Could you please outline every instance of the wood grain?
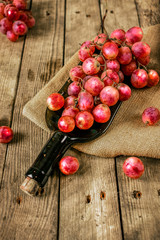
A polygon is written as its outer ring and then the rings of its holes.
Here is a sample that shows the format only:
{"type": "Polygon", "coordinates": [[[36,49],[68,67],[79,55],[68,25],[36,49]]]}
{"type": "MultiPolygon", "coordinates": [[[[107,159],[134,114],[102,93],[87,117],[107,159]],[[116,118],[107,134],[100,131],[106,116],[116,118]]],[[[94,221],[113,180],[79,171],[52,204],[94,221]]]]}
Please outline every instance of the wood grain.
{"type": "Polygon", "coordinates": [[[63,52],[64,24],[64,1],[43,1],[35,0],[33,3],[32,12],[36,19],[36,24],[35,28],[31,29],[28,34],[26,39],[21,68],[17,94],[15,104],[13,115],[12,126],[13,130],[16,134],[13,143],[9,144],[0,195],[0,201],[1,205],[0,212],[0,235],[2,240],[19,239],[27,240],[40,239],[57,239],[58,209],[58,195],[59,181],[58,174],[55,172],[53,177],[49,181],[46,187],[44,195],[38,198],[32,198],[23,193],[19,188],[20,185],[24,179],[25,171],[29,168],[49,136],[48,134],[33,124],[28,120],[22,116],[22,110],[25,103],[35,95],[45,84],[62,66],[63,52]]]}
{"type": "Polygon", "coordinates": [[[59,239],[63,239],[67,240],[72,239],[77,240],[84,239],[91,240],[118,239],[116,240],[122,239],[121,235],[121,231],[119,213],[117,197],[117,193],[115,172],[114,159],[110,158],[106,159],[92,156],[84,154],[74,151],[69,151],[66,155],[71,155],[77,157],[80,163],[80,168],[76,174],[72,176],[61,176],[60,187],[60,218],[59,239]]]}
{"type": "MultiPolygon", "coordinates": [[[[65,154],[75,156],[79,159],[81,166],[77,174],[71,177],[61,176],[60,181],[60,197],[59,240],[68,240],[75,239],[73,240],[83,239],[92,240],[99,239],[97,240],[110,239],[121,239],[121,233],[120,220],[118,206],[117,190],[114,165],[114,159],[104,159],[86,155],[76,151],[69,151],[65,154]],[[104,194],[104,199],[102,199],[104,194]]],[[[79,43],[83,43],[84,41],[92,39],[97,33],[99,29],[101,21],[100,16],[100,11],[98,2],[89,0],[77,2],[69,0],[66,7],[66,22],[65,45],[65,62],[72,56],[79,47],[79,43]]]]}
{"type": "MultiPolygon", "coordinates": [[[[21,56],[24,42],[24,38],[21,38],[20,41],[15,44],[7,39],[6,35],[4,35],[0,34],[0,41],[1,45],[0,50],[0,99],[0,108],[1,112],[0,121],[0,125],[10,126],[11,124],[12,116],[12,112],[14,107],[14,103],[17,91],[18,80],[18,76],[21,60],[21,56]]],[[[5,144],[0,144],[0,160],[1,158],[0,165],[0,183],[2,177],[5,160],[7,145],[5,144]]]]}
{"type": "Polygon", "coordinates": [[[145,1],[141,0],[135,0],[136,5],[139,18],[139,22],[141,27],[146,27],[152,25],[159,24],[160,22],[160,4],[159,0],[149,0],[145,1]]]}
{"type": "Polygon", "coordinates": [[[107,8],[107,10],[108,10],[106,19],[105,20],[105,26],[109,34],[114,30],[118,28],[121,28],[125,30],[126,31],[130,28],[134,26],[138,25],[138,19],[136,7],[134,0],[113,0],[111,1],[101,0],[101,8],[102,16],[107,8]]]}
{"type": "MultiPolygon", "coordinates": [[[[140,240],[160,239],[159,222],[160,224],[159,217],[160,210],[159,195],[159,159],[141,158],[145,166],[145,174],[140,179],[135,181],[124,176],[122,170],[122,166],[124,158],[118,158],[117,161],[118,181],[120,194],[120,199],[122,216],[124,233],[124,239],[142,239],[140,240]],[[135,193],[140,191],[142,194],[141,198],[135,198],[135,193]]],[[[137,14],[141,27],[145,27],[159,23],[160,23],[159,5],[158,1],[144,1],[136,0],[135,2],[137,10],[137,14]]]]}
{"type": "Polygon", "coordinates": [[[145,171],[143,176],[139,179],[135,180],[129,178],[125,176],[122,170],[123,160],[124,162],[125,157],[120,157],[117,162],[117,169],[118,173],[119,185],[121,204],[122,215],[124,231],[124,239],[129,240],[141,239],[142,240],[160,239],[160,227],[159,229],[160,221],[159,217],[160,213],[160,184],[159,186],[160,178],[160,174],[159,176],[160,168],[160,163],[159,159],[141,158],[143,162],[145,167],[145,171]],[[135,194],[139,191],[139,195],[135,194]]]}

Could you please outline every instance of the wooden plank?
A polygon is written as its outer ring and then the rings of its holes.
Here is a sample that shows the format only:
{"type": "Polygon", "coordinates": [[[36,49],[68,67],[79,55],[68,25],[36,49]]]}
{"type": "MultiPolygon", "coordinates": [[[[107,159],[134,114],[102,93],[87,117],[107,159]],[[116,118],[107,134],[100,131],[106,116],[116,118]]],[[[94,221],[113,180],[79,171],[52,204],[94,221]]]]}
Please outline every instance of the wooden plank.
{"type": "MultiPolygon", "coordinates": [[[[61,176],[60,181],[60,213],[59,238],[60,240],[81,239],[93,240],[98,239],[98,240],[105,239],[121,239],[121,232],[119,212],[118,207],[117,188],[116,183],[114,159],[105,159],[91,156],[75,151],[70,151],[66,154],[74,155],[79,159],[81,166],[77,174],[70,176],[61,176]],[[104,199],[100,199],[100,195],[104,195],[104,199]]],[[[69,0],[67,1],[66,16],[65,50],[65,62],[72,56],[79,47],[79,43],[94,38],[98,31],[100,26],[100,15],[98,1],[92,1],[90,0],[77,2],[69,0]]]]}
{"type": "MultiPolygon", "coordinates": [[[[130,240],[133,239],[149,240],[152,239],[160,239],[160,235],[159,226],[160,222],[159,217],[160,210],[159,205],[159,170],[160,166],[159,159],[141,158],[145,166],[145,174],[141,178],[137,180],[133,180],[129,178],[125,177],[122,171],[122,166],[124,158],[118,158],[117,162],[118,182],[119,186],[121,207],[123,224],[124,234],[124,239],[130,240]],[[141,198],[135,198],[135,193],[139,191],[142,193],[141,198]]],[[[136,6],[138,12],[137,13],[141,26],[145,27],[159,23],[160,23],[159,5],[158,1],[149,1],[135,0],[136,6]]]]}
{"type": "MultiPolygon", "coordinates": [[[[1,45],[0,50],[0,99],[0,108],[1,112],[0,121],[0,126],[4,125],[6,126],[10,126],[12,117],[12,112],[15,98],[17,89],[18,79],[18,74],[20,66],[21,58],[22,51],[24,42],[24,38],[21,38],[18,42],[14,43],[9,41],[6,36],[0,33],[0,41],[1,45]]],[[[1,158],[0,165],[0,183],[2,178],[4,163],[5,165],[5,160],[7,145],[5,144],[0,144],[0,160],[1,158]]]]}
{"type": "Polygon", "coordinates": [[[1,239],[10,240],[10,239],[23,240],[53,239],[57,239],[58,209],[58,197],[59,181],[58,174],[55,172],[53,176],[49,181],[46,187],[45,194],[38,198],[32,198],[23,193],[19,188],[24,178],[25,171],[29,168],[49,136],[50,135],[40,129],[22,116],[22,110],[25,103],[32,98],[57,71],[61,68],[63,56],[64,20],[64,1],[52,0],[45,2],[41,0],[35,0],[33,3],[32,12],[36,19],[36,26],[29,31],[25,45],[18,89],[13,115],[12,128],[17,135],[14,139],[14,142],[8,146],[8,150],[2,184],[2,188],[0,192],[0,201],[1,205],[0,212],[0,233],[1,239]]]}
{"type": "Polygon", "coordinates": [[[159,186],[160,178],[160,159],[142,158],[141,159],[143,162],[145,167],[145,171],[143,176],[137,180],[131,179],[125,176],[122,170],[123,160],[124,162],[125,157],[118,158],[117,165],[118,175],[121,204],[124,233],[124,239],[129,240],[141,239],[142,240],[160,239],[160,217],[159,219],[160,211],[160,184],[159,186]]]}
{"type": "Polygon", "coordinates": [[[92,240],[99,239],[97,240],[110,239],[122,239],[121,234],[119,211],[118,207],[117,192],[115,172],[114,159],[112,158],[105,159],[105,158],[96,157],[74,151],[69,151],[66,155],[71,155],[77,157],[80,163],[80,168],[76,174],[72,176],[61,176],[60,191],[60,218],[59,239],[63,239],[67,240],[72,239],[76,240],[83,239],[92,240]]]}
{"type": "Polygon", "coordinates": [[[138,13],[139,18],[139,22],[141,26],[142,27],[146,27],[152,25],[159,24],[160,22],[160,13],[159,15],[160,9],[160,4],[158,0],[146,0],[148,1],[140,0],[135,0],[136,5],[138,13]]]}
{"type": "Polygon", "coordinates": [[[106,19],[105,20],[105,26],[109,34],[114,30],[118,28],[121,28],[125,30],[126,31],[130,28],[134,26],[139,26],[137,13],[136,8],[136,6],[134,0],[117,0],[119,1],[115,0],[109,1],[101,0],[101,8],[102,16],[107,8],[107,10],[108,10],[106,19]]]}

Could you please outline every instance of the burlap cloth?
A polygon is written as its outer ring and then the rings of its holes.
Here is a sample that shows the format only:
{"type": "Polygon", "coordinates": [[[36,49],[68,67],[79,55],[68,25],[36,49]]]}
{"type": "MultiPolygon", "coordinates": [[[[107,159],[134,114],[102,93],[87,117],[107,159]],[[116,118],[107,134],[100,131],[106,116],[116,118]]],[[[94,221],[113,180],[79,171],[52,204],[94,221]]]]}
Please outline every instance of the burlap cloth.
{"type": "MultiPolygon", "coordinates": [[[[83,144],[77,144],[72,147],[88,154],[105,157],[114,157],[119,155],[140,156],[144,156],[156,158],[160,158],[160,122],[154,126],[145,126],[141,119],[142,112],[146,108],[152,106],[156,107],[160,109],[160,83],[156,86],[151,88],[137,89],[133,89],[131,98],[127,101],[123,102],[112,124],[106,133],[102,136],[94,141],[83,144]]],[[[50,81],[39,93],[24,106],[23,115],[48,132],[49,130],[46,125],[45,118],[46,104],[46,100],[49,95],[54,92],[57,92],[68,78],[70,69],[79,63],[78,54],[76,53],[61,70],[50,81]]],[[[145,34],[143,40],[147,42],[151,47],[151,61],[149,67],[159,71],[160,53],[160,24],[143,29],[145,34]]]]}

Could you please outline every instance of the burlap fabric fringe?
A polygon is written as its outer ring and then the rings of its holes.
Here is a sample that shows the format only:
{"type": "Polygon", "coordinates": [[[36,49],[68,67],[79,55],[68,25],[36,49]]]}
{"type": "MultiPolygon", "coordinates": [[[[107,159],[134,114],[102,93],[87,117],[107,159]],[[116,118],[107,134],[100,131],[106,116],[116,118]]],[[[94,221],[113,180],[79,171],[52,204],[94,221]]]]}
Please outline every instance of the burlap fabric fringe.
{"type": "MultiPolygon", "coordinates": [[[[144,125],[141,119],[142,112],[146,108],[152,106],[156,107],[160,109],[160,83],[156,86],[151,88],[137,89],[133,89],[131,98],[127,101],[122,103],[122,105],[108,131],[101,137],[91,142],[83,144],[77,144],[73,147],[85,153],[105,157],[114,157],[118,155],[140,156],[144,156],[156,158],[160,158],[160,123],[149,127],[144,125]]],[[[46,100],[51,93],[56,92],[60,89],[68,78],[70,69],[79,63],[78,54],[76,53],[61,70],[50,81],[39,93],[24,106],[23,115],[45,130],[49,131],[45,122],[46,100]]],[[[151,46],[151,60],[149,67],[158,71],[159,73],[160,53],[160,46],[159,42],[160,32],[160,24],[143,29],[145,34],[143,40],[151,46]]]]}

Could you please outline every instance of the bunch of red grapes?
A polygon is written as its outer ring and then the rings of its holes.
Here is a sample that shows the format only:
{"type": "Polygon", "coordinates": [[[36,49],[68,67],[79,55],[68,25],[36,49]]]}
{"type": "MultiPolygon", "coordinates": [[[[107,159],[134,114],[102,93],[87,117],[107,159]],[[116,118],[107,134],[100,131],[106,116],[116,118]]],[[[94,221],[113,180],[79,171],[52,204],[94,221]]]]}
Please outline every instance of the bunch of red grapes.
{"type": "Polygon", "coordinates": [[[111,115],[110,106],[114,105],[119,101],[127,101],[131,96],[131,88],[124,82],[124,74],[129,84],[136,88],[152,87],[158,84],[159,80],[159,76],[157,72],[151,69],[147,70],[146,66],[150,60],[150,46],[146,43],[141,41],[143,37],[143,30],[139,27],[132,27],[126,32],[122,29],[117,29],[113,31],[109,38],[108,34],[102,33],[95,37],[94,41],[86,41],[82,44],[78,53],[81,64],[70,69],[69,75],[72,82],[68,88],[68,97],[65,99],[60,93],[54,93],[49,96],[47,100],[48,108],[53,111],[57,111],[63,107],[64,109],[58,123],[58,128],[63,132],[71,132],[76,127],[82,130],[86,130],[92,127],[94,121],[100,123],[104,123],[109,120],[111,115]]]}
{"type": "Polygon", "coordinates": [[[22,36],[26,34],[28,30],[28,28],[32,28],[35,24],[35,20],[33,16],[32,15],[31,11],[27,10],[27,0],[8,0],[10,1],[5,1],[5,3],[0,3],[0,31],[2,34],[6,34],[7,38],[11,41],[14,42],[18,40],[19,36],[22,36]]]}

